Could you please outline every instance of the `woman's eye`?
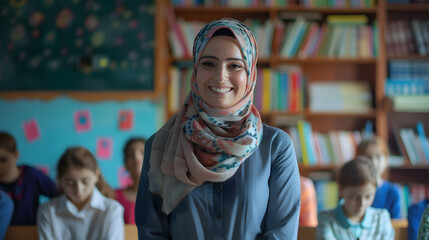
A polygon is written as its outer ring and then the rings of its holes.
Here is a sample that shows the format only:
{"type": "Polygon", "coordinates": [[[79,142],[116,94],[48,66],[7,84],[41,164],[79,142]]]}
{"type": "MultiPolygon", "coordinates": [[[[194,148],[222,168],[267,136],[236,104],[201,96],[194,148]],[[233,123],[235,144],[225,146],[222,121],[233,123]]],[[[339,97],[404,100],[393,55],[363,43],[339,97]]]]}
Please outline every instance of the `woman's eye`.
{"type": "Polygon", "coordinates": [[[211,62],[203,62],[202,65],[208,67],[212,67],[215,65],[211,62]]]}
{"type": "Polygon", "coordinates": [[[237,69],[238,68],[242,68],[242,66],[238,64],[231,64],[230,67],[231,68],[237,69]]]}

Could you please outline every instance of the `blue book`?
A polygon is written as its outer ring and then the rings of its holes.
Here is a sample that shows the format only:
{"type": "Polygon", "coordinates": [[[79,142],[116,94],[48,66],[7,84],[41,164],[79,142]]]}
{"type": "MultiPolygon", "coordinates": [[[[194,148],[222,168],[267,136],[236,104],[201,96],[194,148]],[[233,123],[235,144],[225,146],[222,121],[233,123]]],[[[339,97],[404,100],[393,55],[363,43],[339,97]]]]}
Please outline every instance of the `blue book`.
{"type": "Polygon", "coordinates": [[[419,139],[421,143],[426,160],[429,162],[429,146],[428,139],[427,139],[425,134],[424,129],[422,122],[418,122],[416,126],[417,131],[419,139]]]}

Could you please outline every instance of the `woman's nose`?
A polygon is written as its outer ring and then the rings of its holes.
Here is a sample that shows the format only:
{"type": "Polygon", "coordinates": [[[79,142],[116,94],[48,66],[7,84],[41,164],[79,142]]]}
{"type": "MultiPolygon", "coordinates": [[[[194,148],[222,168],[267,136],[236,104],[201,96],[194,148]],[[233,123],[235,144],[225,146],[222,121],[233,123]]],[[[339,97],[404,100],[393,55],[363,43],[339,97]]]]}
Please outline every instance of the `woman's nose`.
{"type": "Polygon", "coordinates": [[[226,66],[220,66],[217,70],[217,75],[216,77],[217,81],[221,83],[226,81],[228,78],[229,77],[228,72],[226,66]]]}

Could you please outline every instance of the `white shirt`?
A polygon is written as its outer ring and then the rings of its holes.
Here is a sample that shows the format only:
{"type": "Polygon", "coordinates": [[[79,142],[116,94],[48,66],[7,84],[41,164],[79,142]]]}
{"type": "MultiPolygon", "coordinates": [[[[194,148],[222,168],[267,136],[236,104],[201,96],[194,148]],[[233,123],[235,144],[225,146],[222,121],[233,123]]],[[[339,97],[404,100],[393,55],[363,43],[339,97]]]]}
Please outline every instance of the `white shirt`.
{"type": "Polygon", "coordinates": [[[65,240],[79,240],[83,239],[90,240],[105,240],[109,239],[114,240],[124,240],[124,225],[123,216],[124,210],[122,205],[115,200],[107,198],[100,193],[95,187],[92,196],[89,202],[79,211],[67,197],[63,194],[40,206],[37,213],[37,222],[38,236],[40,240],[62,239],[65,240]]]}

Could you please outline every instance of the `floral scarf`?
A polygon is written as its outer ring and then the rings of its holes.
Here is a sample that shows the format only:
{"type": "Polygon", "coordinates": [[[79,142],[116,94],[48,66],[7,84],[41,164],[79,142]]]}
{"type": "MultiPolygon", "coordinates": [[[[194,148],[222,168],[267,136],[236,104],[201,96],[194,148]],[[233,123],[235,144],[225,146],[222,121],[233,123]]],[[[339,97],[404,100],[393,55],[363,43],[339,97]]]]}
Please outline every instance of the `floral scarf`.
{"type": "Polygon", "coordinates": [[[149,178],[150,190],[163,198],[163,211],[168,215],[177,205],[193,188],[202,184],[207,181],[214,182],[222,182],[233,176],[239,167],[257,148],[262,138],[262,123],[259,113],[253,103],[253,92],[256,82],[257,45],[253,35],[245,25],[233,19],[227,18],[209,22],[196,36],[193,49],[193,73],[191,79],[191,91],[187,98],[182,110],[168,121],[156,134],[152,145],[150,163],[149,178]],[[202,51],[214,33],[218,30],[224,28],[229,29],[238,41],[246,67],[248,79],[244,96],[238,103],[228,109],[218,109],[210,107],[201,98],[196,82],[197,68],[202,51]]]}

